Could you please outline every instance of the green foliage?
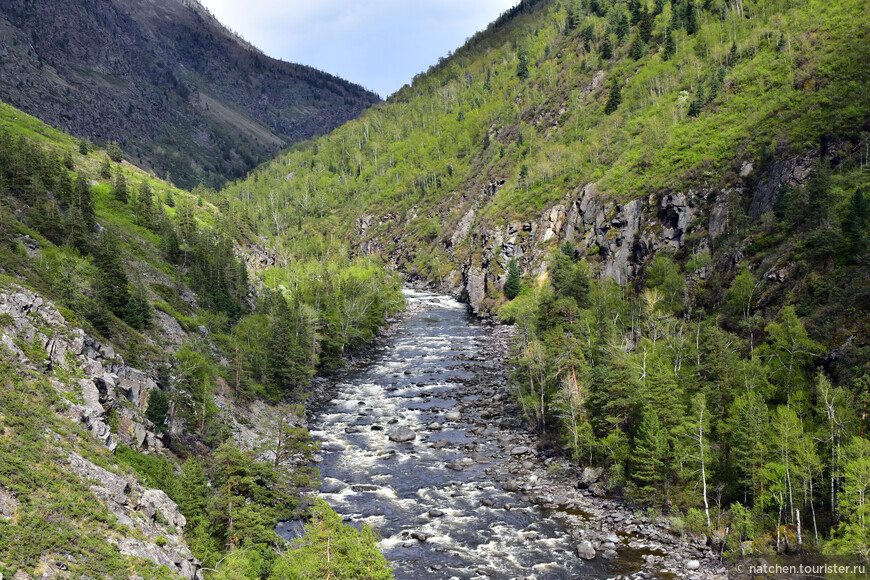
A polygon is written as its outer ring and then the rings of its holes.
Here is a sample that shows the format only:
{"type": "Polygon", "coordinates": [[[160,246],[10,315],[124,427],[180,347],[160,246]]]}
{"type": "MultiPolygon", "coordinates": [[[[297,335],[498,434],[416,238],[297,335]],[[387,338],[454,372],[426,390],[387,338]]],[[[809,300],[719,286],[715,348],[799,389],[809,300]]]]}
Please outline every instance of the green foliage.
{"type": "Polygon", "coordinates": [[[108,228],[101,236],[99,253],[96,262],[98,271],[96,283],[97,293],[102,304],[116,316],[121,317],[125,315],[130,296],[128,288],[128,281],[125,270],[118,237],[108,228]]]}
{"type": "Polygon", "coordinates": [[[302,539],[294,541],[293,549],[281,557],[276,563],[270,578],[276,580],[287,578],[309,579],[330,578],[349,580],[364,578],[371,580],[388,580],[393,578],[392,570],[384,557],[377,550],[377,537],[367,524],[360,532],[342,523],[340,516],[331,510],[323,500],[317,499],[312,511],[311,521],[305,527],[305,534],[302,539]]]}
{"type": "Polygon", "coordinates": [[[622,101],[621,88],[619,81],[614,78],[611,83],[610,87],[610,91],[607,102],[603,111],[607,114],[611,114],[617,110],[622,101]]]}
{"type": "Polygon", "coordinates": [[[512,300],[518,296],[520,292],[520,271],[516,259],[511,259],[508,265],[508,273],[504,288],[505,296],[510,300],[512,300]]]}
{"type": "Polygon", "coordinates": [[[168,430],[168,426],[166,423],[167,415],[169,410],[170,400],[169,396],[159,388],[152,390],[149,395],[148,404],[145,416],[149,420],[154,423],[156,432],[164,432],[168,430]]]}
{"type": "Polygon", "coordinates": [[[116,141],[110,141],[106,147],[106,151],[108,158],[112,161],[116,163],[120,163],[123,158],[123,152],[121,148],[116,141]]]}
{"type": "Polygon", "coordinates": [[[524,47],[520,47],[517,52],[517,60],[516,75],[521,80],[525,80],[529,78],[529,63],[528,52],[524,47]]]}

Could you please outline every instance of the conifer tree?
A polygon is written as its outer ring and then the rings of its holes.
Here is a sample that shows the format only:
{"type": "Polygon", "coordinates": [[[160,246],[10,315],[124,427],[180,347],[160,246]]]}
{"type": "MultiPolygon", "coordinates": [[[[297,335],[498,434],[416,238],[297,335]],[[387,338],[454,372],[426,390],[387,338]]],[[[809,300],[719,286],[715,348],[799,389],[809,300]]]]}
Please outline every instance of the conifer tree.
{"type": "Polygon", "coordinates": [[[636,34],[633,38],[630,46],[629,53],[630,57],[634,60],[640,60],[644,55],[645,51],[645,47],[643,42],[639,34],[636,34]]]}
{"type": "Polygon", "coordinates": [[[138,205],[137,216],[139,225],[153,230],[155,223],[155,209],[153,192],[147,182],[143,181],[139,186],[138,195],[138,205]]]}
{"type": "Polygon", "coordinates": [[[616,111],[622,100],[620,82],[614,78],[611,84],[608,100],[604,109],[605,114],[610,114],[616,111]]]}
{"type": "Polygon", "coordinates": [[[624,40],[630,33],[630,25],[629,18],[624,12],[620,12],[618,19],[616,30],[616,34],[618,39],[618,44],[621,44],[624,40]]]}
{"type": "Polygon", "coordinates": [[[528,53],[526,47],[519,47],[517,54],[518,61],[516,71],[517,77],[521,80],[525,80],[529,78],[529,68],[528,53]]]}
{"type": "Polygon", "coordinates": [[[150,391],[148,399],[148,406],[145,414],[147,419],[155,424],[155,431],[159,433],[164,432],[169,429],[166,423],[167,414],[169,410],[169,396],[159,388],[155,388],[150,391]]]}
{"type": "Polygon", "coordinates": [[[510,300],[512,300],[518,296],[520,291],[520,271],[516,259],[512,259],[509,263],[508,269],[508,273],[504,289],[506,297],[510,300]]]}
{"type": "Polygon", "coordinates": [[[602,59],[607,60],[611,59],[613,56],[613,46],[612,42],[610,38],[610,34],[605,34],[603,40],[601,44],[600,55],[602,59]]]}
{"type": "Polygon", "coordinates": [[[128,287],[128,280],[125,272],[118,239],[110,229],[106,229],[103,233],[100,240],[100,246],[96,261],[97,270],[97,293],[102,303],[113,313],[120,318],[126,314],[126,308],[130,298],[128,287]]]}
{"type": "Polygon", "coordinates": [[[641,502],[657,504],[664,500],[663,490],[666,480],[667,438],[660,424],[659,418],[655,410],[647,406],[644,411],[635,439],[632,457],[632,475],[638,486],[636,493],[637,497],[641,502]]]}
{"type": "Polygon", "coordinates": [[[649,12],[645,4],[642,8],[638,31],[641,41],[645,44],[649,43],[652,36],[653,17],[649,12]]]}
{"type": "Polygon", "coordinates": [[[842,228],[846,246],[846,256],[849,261],[855,262],[866,248],[868,221],[870,217],[870,206],[861,188],[855,190],[850,200],[846,216],[843,221],[842,228]]]}
{"type": "Polygon", "coordinates": [[[690,0],[686,5],[685,22],[685,27],[688,34],[691,35],[695,34],[699,29],[700,24],[698,19],[697,8],[694,0],[690,0]]]}
{"type": "Polygon", "coordinates": [[[126,180],[119,167],[116,171],[112,191],[113,196],[119,201],[126,204],[128,200],[128,189],[126,180]]]}

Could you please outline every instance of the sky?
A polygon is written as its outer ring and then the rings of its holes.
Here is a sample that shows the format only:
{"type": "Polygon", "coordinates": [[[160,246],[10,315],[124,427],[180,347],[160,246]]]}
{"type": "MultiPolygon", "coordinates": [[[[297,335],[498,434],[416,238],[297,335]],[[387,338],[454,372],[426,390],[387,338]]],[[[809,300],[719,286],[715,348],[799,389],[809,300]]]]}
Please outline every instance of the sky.
{"type": "Polygon", "coordinates": [[[517,4],[518,0],[200,0],[220,21],[271,57],[311,66],[359,84],[385,98],[462,44],[477,31],[482,30],[503,12],[517,4]]]}

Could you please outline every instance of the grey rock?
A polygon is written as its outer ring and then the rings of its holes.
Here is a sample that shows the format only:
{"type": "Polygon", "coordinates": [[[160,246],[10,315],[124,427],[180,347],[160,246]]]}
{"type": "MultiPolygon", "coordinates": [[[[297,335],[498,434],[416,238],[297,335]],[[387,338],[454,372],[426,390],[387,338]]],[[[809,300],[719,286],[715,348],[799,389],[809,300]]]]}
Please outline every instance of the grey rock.
{"type": "Polygon", "coordinates": [[[588,468],[584,468],[583,473],[581,477],[581,482],[585,484],[590,485],[599,482],[603,474],[603,468],[588,468]]]}
{"type": "Polygon", "coordinates": [[[82,478],[91,479],[95,480],[100,487],[104,488],[123,505],[127,502],[127,496],[131,489],[130,481],[103,468],[96,465],[74,452],[71,452],[68,457],[70,464],[70,471],[82,478]]]}
{"type": "Polygon", "coordinates": [[[398,442],[409,442],[415,440],[417,435],[410,427],[402,426],[390,433],[389,438],[391,441],[398,442]]]}
{"type": "Polygon", "coordinates": [[[589,540],[585,540],[576,546],[577,555],[581,558],[585,560],[591,560],[595,559],[596,555],[596,551],[593,546],[589,540]]]}
{"type": "Polygon", "coordinates": [[[688,570],[692,571],[700,569],[701,565],[699,561],[697,560],[689,560],[685,562],[685,569],[688,570]]]}
{"type": "Polygon", "coordinates": [[[511,449],[509,453],[513,456],[517,456],[526,454],[531,452],[531,448],[524,446],[516,446],[511,449]]]}
{"type": "Polygon", "coordinates": [[[139,510],[147,516],[153,518],[158,514],[170,525],[179,528],[183,528],[186,524],[186,519],[181,513],[177,504],[168,497],[162,490],[148,489],[141,496],[138,503],[139,510]]]}

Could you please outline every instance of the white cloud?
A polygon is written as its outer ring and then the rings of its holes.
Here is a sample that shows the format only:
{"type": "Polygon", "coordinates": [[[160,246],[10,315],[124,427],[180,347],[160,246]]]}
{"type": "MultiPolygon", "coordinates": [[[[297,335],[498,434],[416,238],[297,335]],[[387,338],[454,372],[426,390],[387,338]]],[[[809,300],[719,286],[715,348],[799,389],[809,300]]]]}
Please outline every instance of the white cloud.
{"type": "Polygon", "coordinates": [[[386,97],[436,62],[438,58],[459,47],[467,37],[484,28],[502,12],[516,4],[516,0],[272,0],[200,0],[223,23],[239,33],[270,56],[315,67],[358,83],[386,97]]]}

